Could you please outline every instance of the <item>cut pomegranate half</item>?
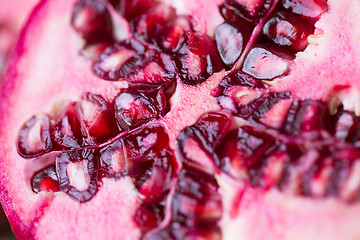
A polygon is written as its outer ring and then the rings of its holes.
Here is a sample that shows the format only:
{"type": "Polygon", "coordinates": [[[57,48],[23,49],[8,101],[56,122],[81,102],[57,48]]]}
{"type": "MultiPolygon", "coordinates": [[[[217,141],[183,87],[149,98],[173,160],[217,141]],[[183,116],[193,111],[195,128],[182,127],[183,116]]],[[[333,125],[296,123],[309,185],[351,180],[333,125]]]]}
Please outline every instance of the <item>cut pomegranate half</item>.
{"type": "Polygon", "coordinates": [[[146,0],[126,1],[86,0],[43,0],[34,10],[16,46],[0,88],[0,142],[0,198],[15,234],[20,239],[207,239],[275,239],[359,239],[360,233],[357,227],[360,198],[360,93],[360,53],[356,44],[360,30],[357,1],[316,0],[292,1],[253,0],[169,1],[146,0]]]}

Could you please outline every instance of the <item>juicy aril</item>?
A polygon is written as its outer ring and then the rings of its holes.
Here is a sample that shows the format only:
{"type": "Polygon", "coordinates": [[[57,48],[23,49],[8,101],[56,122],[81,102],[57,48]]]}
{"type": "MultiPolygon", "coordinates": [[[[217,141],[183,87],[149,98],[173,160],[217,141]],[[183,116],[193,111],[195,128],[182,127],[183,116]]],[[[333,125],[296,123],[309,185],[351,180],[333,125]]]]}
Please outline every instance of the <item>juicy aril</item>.
{"type": "Polygon", "coordinates": [[[15,234],[21,239],[286,239],[359,239],[358,221],[360,192],[360,101],[358,36],[360,32],[359,1],[287,0],[270,0],[154,1],[48,0],[40,3],[33,12],[10,59],[1,89],[1,200],[15,234]]]}

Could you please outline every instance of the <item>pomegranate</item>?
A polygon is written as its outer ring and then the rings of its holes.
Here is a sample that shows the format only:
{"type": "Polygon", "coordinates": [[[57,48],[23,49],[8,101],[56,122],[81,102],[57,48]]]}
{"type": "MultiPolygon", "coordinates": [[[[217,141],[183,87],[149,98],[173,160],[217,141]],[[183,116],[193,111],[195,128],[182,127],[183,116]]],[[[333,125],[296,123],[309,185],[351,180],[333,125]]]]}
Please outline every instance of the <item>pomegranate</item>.
{"type": "Polygon", "coordinates": [[[250,239],[358,239],[357,215],[360,210],[360,94],[357,40],[359,31],[358,1],[314,0],[253,0],[169,1],[43,0],[33,11],[22,33],[10,60],[1,87],[0,169],[1,200],[14,232],[19,239],[250,239]]]}

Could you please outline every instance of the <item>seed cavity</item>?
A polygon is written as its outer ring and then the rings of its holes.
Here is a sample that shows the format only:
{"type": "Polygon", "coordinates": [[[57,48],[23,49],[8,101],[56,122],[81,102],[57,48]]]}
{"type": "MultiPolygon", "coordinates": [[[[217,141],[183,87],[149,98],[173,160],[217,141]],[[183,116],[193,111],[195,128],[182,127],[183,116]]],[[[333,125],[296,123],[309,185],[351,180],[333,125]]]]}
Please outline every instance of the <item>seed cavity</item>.
{"type": "Polygon", "coordinates": [[[38,156],[43,154],[51,150],[52,146],[52,141],[50,135],[50,119],[48,115],[44,114],[38,114],[31,117],[21,128],[18,135],[17,146],[18,152],[22,157],[26,158],[30,158],[38,156]]]}

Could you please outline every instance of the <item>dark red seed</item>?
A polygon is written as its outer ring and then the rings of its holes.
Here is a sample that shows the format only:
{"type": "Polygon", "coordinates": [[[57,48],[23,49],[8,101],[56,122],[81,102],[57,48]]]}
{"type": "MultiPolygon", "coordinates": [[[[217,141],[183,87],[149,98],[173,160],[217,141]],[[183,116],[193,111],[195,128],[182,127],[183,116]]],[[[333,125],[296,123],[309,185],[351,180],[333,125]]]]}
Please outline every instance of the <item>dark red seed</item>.
{"type": "Polygon", "coordinates": [[[266,85],[260,81],[245,73],[240,71],[235,71],[226,76],[220,83],[218,88],[213,93],[222,108],[230,111],[234,115],[253,121],[258,121],[269,112],[272,107],[282,100],[287,99],[291,96],[286,92],[275,93],[277,92],[269,92],[266,85]]]}
{"type": "Polygon", "coordinates": [[[330,166],[326,169],[327,165],[332,165],[332,162],[334,162],[334,159],[330,158],[318,158],[320,159],[316,159],[312,166],[305,172],[302,178],[301,187],[302,194],[306,196],[318,197],[322,197],[325,195],[329,179],[331,175],[331,172],[334,166],[330,166]],[[328,170],[327,173],[324,170],[328,170]]]}
{"type": "Polygon", "coordinates": [[[211,165],[215,164],[215,165],[219,166],[217,160],[214,155],[214,150],[220,143],[224,135],[225,135],[231,124],[231,120],[227,114],[221,112],[217,113],[207,113],[200,117],[197,123],[184,129],[178,136],[178,145],[177,150],[181,153],[182,161],[187,163],[193,166],[199,167],[207,171],[212,172],[211,165]]]}
{"type": "Polygon", "coordinates": [[[164,4],[160,4],[155,7],[151,9],[145,14],[138,17],[130,21],[130,25],[133,31],[135,36],[149,42],[153,42],[156,37],[163,33],[163,32],[168,26],[174,20],[176,16],[176,11],[173,7],[164,4]]]}
{"type": "Polygon", "coordinates": [[[141,125],[153,119],[159,118],[165,115],[166,105],[166,99],[165,94],[163,88],[158,89],[141,91],[133,89],[123,91],[115,98],[114,102],[115,114],[118,125],[122,130],[127,130],[141,125]]]}
{"type": "Polygon", "coordinates": [[[312,18],[318,18],[322,13],[328,11],[327,0],[301,0],[303,1],[295,0],[282,0],[282,3],[285,8],[288,9],[297,14],[312,18]]]}
{"type": "Polygon", "coordinates": [[[259,0],[253,1],[247,6],[239,1],[233,0],[225,0],[224,4],[220,7],[220,11],[227,22],[233,22],[239,19],[244,20],[254,25],[259,22],[259,20],[267,14],[273,4],[273,0],[259,0]]]}
{"type": "Polygon", "coordinates": [[[128,162],[122,140],[120,139],[106,146],[100,150],[100,164],[104,172],[104,176],[106,177],[115,178],[119,178],[128,174],[129,168],[131,163],[128,162]]]}
{"type": "Polygon", "coordinates": [[[194,54],[199,55],[205,55],[209,54],[212,50],[211,48],[213,47],[212,41],[208,36],[201,34],[197,33],[197,34],[191,31],[187,31],[186,34],[188,38],[188,47],[190,51],[194,54]]]}
{"type": "Polygon", "coordinates": [[[170,221],[166,227],[151,233],[149,239],[153,240],[162,239],[212,239],[221,240],[221,234],[218,226],[217,226],[222,214],[222,207],[220,194],[218,192],[218,186],[214,177],[198,169],[187,166],[185,163],[180,174],[178,182],[172,200],[171,206],[172,212],[170,221]]]}
{"type": "Polygon", "coordinates": [[[128,39],[111,46],[104,51],[93,65],[93,70],[96,75],[102,79],[115,81],[120,80],[128,81],[135,84],[146,83],[156,85],[168,83],[175,79],[175,67],[171,58],[166,54],[153,49],[146,49],[144,45],[135,39],[128,39]]]}
{"type": "Polygon", "coordinates": [[[223,79],[220,83],[218,88],[213,91],[212,94],[217,100],[221,107],[228,110],[235,115],[239,111],[238,106],[247,102],[251,101],[254,97],[258,97],[268,87],[261,81],[257,80],[253,77],[245,72],[239,71],[233,71],[225,77],[223,79]],[[242,92],[247,94],[237,94],[242,92]],[[245,98],[250,100],[245,102],[245,98]],[[248,97],[247,95],[254,95],[248,97]]]}
{"type": "Polygon", "coordinates": [[[71,103],[58,117],[54,125],[51,130],[51,136],[54,142],[62,148],[67,149],[76,148],[88,145],[92,143],[92,140],[88,136],[85,127],[79,118],[76,107],[76,103],[71,103]]]}
{"type": "Polygon", "coordinates": [[[30,158],[38,156],[43,154],[51,150],[52,146],[52,141],[50,135],[50,121],[49,117],[45,114],[39,114],[41,115],[36,115],[32,117],[23,125],[19,131],[17,143],[18,152],[22,157],[26,158],[30,158]]]}
{"type": "Polygon", "coordinates": [[[56,159],[56,172],[59,179],[60,186],[60,190],[68,195],[75,200],[81,202],[85,202],[89,200],[94,196],[97,191],[99,178],[98,174],[99,170],[99,159],[97,151],[94,149],[82,149],[69,152],[65,152],[58,155],[56,159]]]}
{"type": "MultiPolygon", "coordinates": [[[[221,162],[222,170],[236,177],[241,178],[247,178],[249,168],[253,168],[258,169],[261,164],[262,157],[264,156],[266,152],[270,151],[277,145],[277,141],[271,136],[253,128],[248,126],[246,126],[232,131],[227,134],[222,143],[217,149],[217,153],[221,162]]],[[[257,178],[261,176],[257,175],[254,175],[253,178],[256,177],[257,178]]],[[[258,180],[253,179],[254,182],[258,180]]]]}
{"type": "Polygon", "coordinates": [[[81,120],[85,126],[89,135],[91,136],[96,143],[101,143],[109,139],[119,133],[119,131],[115,120],[114,111],[112,107],[109,102],[99,95],[88,93],[83,95],[82,100],[76,103],[77,107],[78,114],[81,120]]]}
{"type": "Polygon", "coordinates": [[[44,192],[56,192],[60,191],[60,187],[59,185],[58,178],[55,171],[55,166],[50,166],[35,173],[31,180],[31,183],[32,189],[35,193],[44,192]]]}
{"type": "Polygon", "coordinates": [[[278,49],[267,47],[258,46],[252,48],[249,52],[245,60],[243,65],[242,70],[258,79],[267,80],[271,80],[277,77],[285,75],[289,72],[289,61],[293,59],[292,53],[287,53],[278,49]]]}
{"type": "Polygon", "coordinates": [[[167,148],[169,144],[169,138],[165,129],[161,125],[157,124],[149,124],[142,128],[138,128],[130,132],[122,137],[123,141],[126,151],[126,155],[129,161],[137,161],[142,162],[152,160],[151,156],[158,156],[162,150],[167,148]]]}
{"type": "Polygon", "coordinates": [[[210,112],[202,115],[193,127],[196,134],[201,140],[206,148],[213,149],[219,145],[222,138],[225,135],[231,124],[231,121],[227,113],[219,112],[210,112]]]}
{"type": "Polygon", "coordinates": [[[250,37],[251,32],[249,28],[245,26],[244,27],[233,24],[224,23],[216,28],[215,33],[215,40],[218,52],[226,68],[228,69],[232,68],[232,67],[239,58],[243,51],[250,37]]]}
{"type": "Polygon", "coordinates": [[[238,112],[234,114],[234,115],[247,119],[251,121],[257,121],[260,119],[269,112],[272,107],[282,100],[290,98],[290,94],[286,92],[266,92],[254,100],[249,103],[245,104],[240,104],[238,107],[238,112]]]}
{"type": "MultiPolygon", "coordinates": [[[[185,164],[184,168],[181,172],[179,178],[179,182],[176,188],[176,192],[180,193],[187,196],[192,199],[198,202],[204,200],[211,198],[218,199],[220,202],[220,198],[217,191],[219,187],[213,175],[205,172],[199,169],[188,166],[190,165],[185,164]]],[[[176,205],[177,210],[181,206],[176,202],[172,204],[176,205]]]]}
{"type": "Polygon", "coordinates": [[[189,31],[193,31],[193,27],[192,25],[191,18],[187,16],[179,16],[166,28],[165,28],[163,32],[157,36],[155,36],[156,41],[156,45],[158,46],[165,51],[172,53],[174,53],[180,50],[180,48],[184,45],[187,40],[186,32],[189,31]]]}
{"type": "Polygon", "coordinates": [[[311,131],[315,131],[319,132],[322,130],[330,131],[331,127],[331,120],[329,111],[325,103],[318,101],[313,101],[310,100],[306,101],[294,101],[292,105],[288,111],[287,116],[283,124],[282,129],[286,132],[295,135],[297,135],[303,132],[311,131]]]}
{"type": "Polygon", "coordinates": [[[158,1],[148,0],[135,0],[131,1],[125,0],[117,0],[114,4],[115,0],[110,0],[114,3],[112,4],[119,7],[118,8],[121,14],[128,20],[134,19],[136,17],[144,14],[154,7],[158,4],[158,1]]]}
{"type": "Polygon", "coordinates": [[[129,159],[127,155],[127,149],[132,146],[125,146],[122,137],[114,142],[104,147],[100,151],[100,164],[103,171],[105,177],[118,179],[125,176],[129,176],[135,178],[135,184],[139,189],[143,183],[148,179],[151,173],[151,169],[153,164],[153,159],[148,156],[143,156],[142,161],[132,161],[132,159],[129,159]]]}
{"type": "Polygon", "coordinates": [[[223,78],[219,85],[219,89],[212,93],[216,97],[217,97],[221,95],[227,95],[231,88],[236,86],[240,86],[248,88],[259,89],[265,89],[268,87],[263,82],[255,79],[255,78],[248,74],[244,72],[240,71],[233,71],[223,78]]]}
{"type": "Polygon", "coordinates": [[[210,37],[205,34],[194,33],[191,31],[187,31],[188,41],[188,45],[184,44],[182,48],[179,52],[175,57],[175,61],[178,71],[180,79],[183,83],[190,85],[196,85],[201,83],[205,81],[214,73],[219,71],[223,68],[221,60],[216,49],[215,43],[210,37]]]}
{"type": "Polygon", "coordinates": [[[260,170],[261,172],[261,177],[257,181],[259,185],[266,189],[268,189],[277,185],[282,179],[284,169],[286,165],[290,161],[290,157],[288,153],[284,150],[279,150],[277,149],[272,152],[266,156],[265,156],[260,170]]]}
{"type": "Polygon", "coordinates": [[[151,201],[158,200],[163,197],[170,189],[172,178],[174,177],[176,165],[175,167],[175,159],[172,153],[168,151],[164,151],[159,155],[153,157],[154,161],[152,168],[152,172],[150,177],[144,182],[139,191],[142,195],[146,197],[147,201],[151,201]]]}
{"type": "Polygon", "coordinates": [[[145,205],[141,205],[136,211],[134,216],[134,220],[140,228],[144,231],[149,230],[154,228],[160,224],[163,217],[161,211],[158,207],[151,205],[149,206],[145,205]]]}
{"type": "Polygon", "coordinates": [[[113,33],[112,32],[113,28],[112,21],[110,14],[103,1],[95,0],[79,0],[75,5],[72,15],[71,19],[71,23],[73,27],[87,42],[112,41],[113,37],[113,33]]]}
{"type": "Polygon", "coordinates": [[[100,151],[100,163],[105,177],[114,178],[119,178],[125,176],[129,176],[134,178],[134,183],[139,190],[151,175],[153,166],[157,166],[160,163],[169,161],[169,166],[164,168],[167,169],[171,166],[172,157],[167,154],[164,155],[160,152],[168,147],[169,139],[163,127],[159,125],[148,125],[148,126],[136,129],[127,133],[112,143],[104,147],[100,151]]]}
{"type": "Polygon", "coordinates": [[[129,80],[131,83],[138,84],[144,83],[152,85],[162,85],[167,84],[174,80],[176,75],[175,66],[173,61],[171,57],[166,54],[153,49],[152,49],[145,52],[145,54],[139,63],[131,69],[131,73],[129,75],[130,79],[129,80]]]}
{"type": "Polygon", "coordinates": [[[101,54],[97,60],[93,65],[93,70],[96,75],[103,79],[108,80],[113,80],[115,81],[128,76],[134,67],[143,56],[145,52],[145,46],[138,41],[133,39],[129,39],[115,44],[109,47],[101,54]]]}
{"type": "Polygon", "coordinates": [[[307,37],[314,31],[314,28],[305,20],[297,16],[297,15],[285,12],[278,12],[272,18],[267,21],[263,27],[263,34],[272,41],[276,44],[280,46],[287,47],[292,50],[297,51],[302,51],[307,47],[308,43],[307,37]]]}
{"type": "Polygon", "coordinates": [[[338,110],[338,112],[334,117],[334,134],[336,138],[342,141],[355,142],[359,140],[360,138],[360,118],[355,116],[355,114],[351,112],[342,110],[338,110]]]}

